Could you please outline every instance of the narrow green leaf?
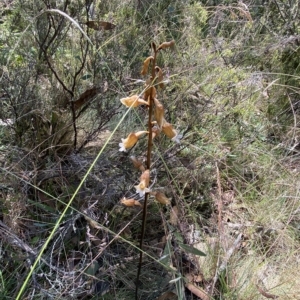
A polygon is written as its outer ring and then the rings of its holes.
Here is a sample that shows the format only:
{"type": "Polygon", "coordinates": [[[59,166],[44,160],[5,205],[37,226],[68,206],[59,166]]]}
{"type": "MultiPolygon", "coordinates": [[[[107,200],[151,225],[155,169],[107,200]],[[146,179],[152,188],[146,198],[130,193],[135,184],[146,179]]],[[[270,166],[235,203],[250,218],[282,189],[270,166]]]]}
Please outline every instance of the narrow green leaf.
{"type": "Polygon", "coordinates": [[[170,265],[171,260],[172,250],[171,250],[172,248],[170,239],[167,239],[165,248],[161,258],[160,257],[160,262],[165,265],[168,266],[170,265]]]}
{"type": "Polygon", "coordinates": [[[38,207],[47,212],[54,214],[58,213],[57,212],[54,208],[49,206],[45,204],[30,200],[29,198],[28,201],[28,202],[38,207]]]}
{"type": "Polygon", "coordinates": [[[185,251],[189,253],[191,253],[195,255],[201,256],[205,256],[207,255],[203,252],[199,250],[198,249],[191,246],[180,243],[179,244],[180,248],[185,251]]]}
{"type": "Polygon", "coordinates": [[[176,232],[173,232],[174,237],[175,237],[177,242],[181,244],[183,243],[183,238],[180,233],[176,232]]]}
{"type": "Polygon", "coordinates": [[[86,74],[80,78],[83,80],[86,80],[92,77],[92,75],[90,74],[86,74]]]}
{"type": "Polygon", "coordinates": [[[93,261],[90,265],[86,270],[85,273],[88,275],[95,276],[95,275],[99,268],[99,265],[97,261],[93,261]]]}

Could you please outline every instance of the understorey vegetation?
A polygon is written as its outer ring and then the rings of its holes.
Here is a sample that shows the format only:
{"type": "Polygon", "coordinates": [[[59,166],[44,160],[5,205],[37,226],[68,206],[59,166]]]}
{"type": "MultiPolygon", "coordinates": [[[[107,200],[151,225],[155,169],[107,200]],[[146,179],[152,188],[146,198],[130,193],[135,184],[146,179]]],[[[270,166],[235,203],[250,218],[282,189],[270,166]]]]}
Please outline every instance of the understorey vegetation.
{"type": "Polygon", "coordinates": [[[299,184],[300,180],[299,79],[300,12],[297,1],[234,1],[86,0],[71,1],[29,0],[2,0],[0,6],[0,299],[130,299],[184,300],[199,299],[298,299],[300,282],[300,213],[299,184]]]}

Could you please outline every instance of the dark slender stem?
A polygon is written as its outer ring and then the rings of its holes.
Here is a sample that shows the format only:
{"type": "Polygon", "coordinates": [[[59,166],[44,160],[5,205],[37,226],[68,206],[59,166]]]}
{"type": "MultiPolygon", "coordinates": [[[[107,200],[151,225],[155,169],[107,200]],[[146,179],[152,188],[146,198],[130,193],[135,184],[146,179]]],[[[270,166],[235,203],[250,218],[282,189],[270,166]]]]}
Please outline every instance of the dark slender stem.
{"type": "Polygon", "coordinates": [[[141,271],[142,264],[143,258],[143,250],[142,252],[144,237],[146,225],[147,207],[147,202],[149,195],[149,193],[146,193],[145,196],[144,204],[143,209],[143,214],[142,229],[140,241],[140,253],[138,269],[137,273],[136,286],[135,295],[135,299],[138,300],[138,296],[139,280],[140,275],[141,271]]]}
{"type": "MultiPolygon", "coordinates": [[[[145,194],[143,210],[142,225],[141,235],[140,242],[140,253],[138,269],[137,273],[136,286],[135,295],[135,299],[138,300],[138,295],[139,279],[141,271],[143,259],[143,245],[146,225],[147,213],[147,202],[149,197],[149,193],[145,194]]],[[[153,105],[154,99],[152,98],[154,86],[152,81],[149,99],[149,106],[148,127],[148,140],[147,155],[147,159],[146,166],[148,170],[150,170],[151,164],[152,141],[152,117],[153,105]]],[[[155,76],[155,72],[156,58],[157,52],[155,47],[154,52],[154,57],[152,67],[152,79],[154,80],[155,76]]]]}

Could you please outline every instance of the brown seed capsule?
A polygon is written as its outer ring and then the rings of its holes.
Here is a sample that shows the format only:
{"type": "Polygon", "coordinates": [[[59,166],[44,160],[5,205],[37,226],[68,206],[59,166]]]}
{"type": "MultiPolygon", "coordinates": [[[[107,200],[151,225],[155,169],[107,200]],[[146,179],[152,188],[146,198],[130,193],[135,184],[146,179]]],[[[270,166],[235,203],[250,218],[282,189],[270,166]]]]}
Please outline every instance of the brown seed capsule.
{"type": "Polygon", "coordinates": [[[134,199],[128,199],[124,197],[125,198],[123,198],[120,200],[121,204],[125,204],[124,205],[129,207],[136,206],[142,206],[140,202],[134,199]]]}
{"type": "Polygon", "coordinates": [[[153,85],[152,87],[153,82],[153,78],[151,77],[147,79],[145,85],[145,91],[143,96],[144,100],[148,101],[149,96],[151,96],[153,98],[157,97],[156,96],[156,89],[153,85]]]}
{"type": "Polygon", "coordinates": [[[148,101],[147,103],[144,99],[139,98],[139,96],[138,95],[134,95],[129,97],[123,98],[120,99],[120,100],[122,104],[128,107],[138,107],[140,105],[148,105],[148,101]]]}
{"type": "Polygon", "coordinates": [[[111,30],[115,28],[116,26],[116,25],[109,22],[101,21],[89,21],[85,23],[88,27],[93,29],[96,30],[111,30]]]}
{"type": "Polygon", "coordinates": [[[171,202],[169,198],[167,198],[165,194],[160,192],[154,191],[156,192],[151,192],[151,195],[155,196],[156,201],[157,201],[162,204],[165,205],[169,205],[171,202]]]}
{"type": "Polygon", "coordinates": [[[149,185],[150,177],[150,173],[149,169],[148,169],[144,171],[140,177],[140,181],[143,182],[144,182],[145,186],[148,187],[149,185]]]}
{"type": "Polygon", "coordinates": [[[172,124],[171,124],[166,121],[165,120],[162,126],[162,130],[165,135],[173,141],[177,143],[180,143],[180,141],[183,136],[183,135],[178,133],[173,127],[172,124]]]}
{"type": "Polygon", "coordinates": [[[177,133],[175,129],[173,128],[172,124],[169,123],[165,121],[162,127],[162,131],[163,131],[165,135],[171,139],[175,137],[177,133]]]}
{"type": "Polygon", "coordinates": [[[160,45],[159,46],[157,50],[158,51],[162,49],[164,49],[172,47],[175,45],[175,41],[173,40],[169,42],[165,42],[160,45]]]}
{"type": "Polygon", "coordinates": [[[163,73],[160,67],[156,66],[155,68],[158,84],[161,89],[165,88],[164,87],[163,78],[163,73]]]}
{"type": "Polygon", "coordinates": [[[141,75],[146,75],[148,71],[148,69],[150,62],[154,59],[153,56],[148,57],[145,61],[144,59],[143,65],[142,72],[141,70],[141,75]]]}
{"type": "Polygon", "coordinates": [[[154,102],[155,106],[154,113],[155,119],[159,127],[161,128],[164,122],[165,122],[164,117],[164,108],[162,104],[160,103],[158,99],[154,98],[154,102]]]}
{"type": "Polygon", "coordinates": [[[136,168],[142,171],[142,172],[145,171],[145,168],[142,162],[138,160],[135,156],[131,156],[130,159],[132,162],[135,168],[136,168]]]}
{"type": "Polygon", "coordinates": [[[149,186],[150,178],[150,172],[147,168],[142,174],[140,178],[140,182],[139,184],[135,186],[137,194],[138,192],[140,196],[146,195],[144,194],[150,192],[149,186]]]}

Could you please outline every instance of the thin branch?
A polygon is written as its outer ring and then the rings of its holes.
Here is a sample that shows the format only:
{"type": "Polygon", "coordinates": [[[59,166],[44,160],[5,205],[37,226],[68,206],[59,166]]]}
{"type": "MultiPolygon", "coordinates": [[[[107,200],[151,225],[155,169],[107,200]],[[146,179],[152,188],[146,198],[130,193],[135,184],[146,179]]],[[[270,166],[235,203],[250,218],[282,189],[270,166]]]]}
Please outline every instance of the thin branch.
{"type": "Polygon", "coordinates": [[[49,68],[50,68],[51,72],[53,73],[55,77],[59,82],[62,86],[64,90],[65,90],[70,94],[73,99],[74,95],[72,91],[73,90],[68,89],[66,85],[64,83],[60,78],[57,73],[52,66],[49,60],[49,58],[46,51],[43,49],[41,50],[44,52],[45,58],[49,68]]]}

